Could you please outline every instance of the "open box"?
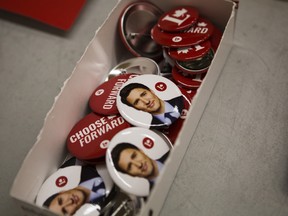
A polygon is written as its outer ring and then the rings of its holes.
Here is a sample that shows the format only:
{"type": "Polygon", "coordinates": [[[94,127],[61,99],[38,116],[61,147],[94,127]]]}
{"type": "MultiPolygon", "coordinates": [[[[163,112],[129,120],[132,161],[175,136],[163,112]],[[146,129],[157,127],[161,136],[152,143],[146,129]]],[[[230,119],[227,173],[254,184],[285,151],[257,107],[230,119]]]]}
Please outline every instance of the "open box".
{"type": "MultiPolygon", "coordinates": [[[[42,184],[48,176],[55,172],[64,159],[67,154],[66,143],[67,136],[72,127],[88,112],[88,101],[91,94],[95,88],[105,80],[109,71],[120,62],[126,59],[133,57],[130,53],[124,46],[119,36],[117,26],[119,17],[123,10],[128,4],[137,1],[129,0],[120,0],[103,24],[96,32],[95,36],[89,44],[82,57],[77,64],[71,75],[66,81],[60,93],[56,98],[53,106],[47,115],[42,129],[39,134],[36,142],[26,157],[16,177],[11,191],[11,195],[18,203],[25,213],[25,215],[54,215],[53,213],[45,209],[35,205],[34,201],[42,184]]],[[[162,172],[144,206],[141,208],[140,215],[158,215],[186,150],[193,136],[195,130],[223,67],[232,46],[234,33],[237,4],[232,1],[226,0],[181,0],[177,1],[169,0],[160,0],[155,2],[150,1],[165,11],[180,5],[189,5],[198,9],[200,14],[208,18],[218,27],[224,31],[222,39],[205,79],[198,91],[193,101],[183,126],[175,143],[173,151],[165,165],[164,172],[162,172]]]]}

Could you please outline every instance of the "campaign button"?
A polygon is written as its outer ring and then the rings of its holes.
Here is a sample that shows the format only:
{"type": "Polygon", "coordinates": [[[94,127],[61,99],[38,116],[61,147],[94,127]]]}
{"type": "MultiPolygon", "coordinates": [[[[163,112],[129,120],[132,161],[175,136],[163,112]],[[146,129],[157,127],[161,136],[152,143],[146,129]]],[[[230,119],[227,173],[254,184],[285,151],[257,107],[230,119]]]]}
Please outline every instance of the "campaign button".
{"type": "Polygon", "coordinates": [[[207,53],[211,48],[211,44],[209,40],[207,40],[199,44],[187,47],[174,48],[170,48],[168,51],[169,56],[173,59],[176,60],[182,61],[186,61],[195,59],[200,58],[207,54],[207,53]]]}
{"type": "Polygon", "coordinates": [[[184,73],[179,69],[175,66],[174,66],[172,70],[172,76],[176,83],[177,83],[186,88],[191,89],[196,89],[200,87],[202,83],[204,78],[206,75],[206,73],[202,73],[194,75],[191,75],[184,73]]]}
{"type": "Polygon", "coordinates": [[[135,126],[140,126],[146,128],[151,128],[156,129],[166,127],[170,125],[179,118],[183,108],[183,100],[181,92],[177,86],[171,81],[167,78],[155,75],[140,75],[142,76],[135,77],[127,81],[121,88],[118,93],[117,100],[117,107],[122,117],[128,121],[131,124],[135,126]]]}
{"type": "Polygon", "coordinates": [[[81,160],[94,160],[105,156],[106,150],[110,140],[116,133],[126,128],[130,127],[130,124],[123,119],[120,115],[108,116],[104,116],[98,115],[94,113],[90,113],[83,118],[77,123],[75,125],[70,132],[67,139],[67,147],[70,153],[76,157],[81,160]]]}
{"type": "Polygon", "coordinates": [[[89,106],[92,111],[98,114],[107,115],[113,115],[119,113],[116,104],[116,100],[118,92],[122,85],[128,80],[139,75],[135,74],[122,74],[113,78],[112,78],[98,86],[90,97],[89,102],[89,106]]]}
{"type": "Polygon", "coordinates": [[[106,164],[111,177],[117,186],[129,194],[144,197],[149,195],[150,191],[160,174],[165,165],[165,162],[169,155],[170,150],[172,147],[171,143],[158,132],[140,127],[131,127],[116,134],[112,139],[108,147],[106,154],[106,164]]]}
{"type": "Polygon", "coordinates": [[[163,30],[164,31],[173,32],[177,32],[182,31],[190,27],[196,23],[199,16],[199,13],[195,8],[182,6],[183,7],[178,7],[173,9],[162,15],[159,19],[157,24],[159,28],[163,30]]]}
{"type": "Polygon", "coordinates": [[[143,57],[134,57],[136,58],[131,58],[124,61],[123,61],[117,65],[110,71],[106,80],[106,81],[122,74],[130,73],[142,75],[143,74],[158,74],[160,73],[160,69],[157,63],[153,60],[149,58],[143,57]]]}
{"type": "Polygon", "coordinates": [[[158,7],[151,3],[141,1],[143,2],[135,2],[130,4],[125,8],[120,17],[119,22],[119,28],[120,36],[122,41],[126,47],[133,55],[137,56],[141,56],[151,58],[155,60],[158,60],[162,58],[162,47],[157,44],[150,36],[151,29],[157,22],[160,17],[163,13],[158,7]]]}
{"type": "Polygon", "coordinates": [[[189,30],[185,30],[182,32],[166,32],[162,30],[156,25],[151,29],[151,36],[155,42],[163,46],[170,47],[186,47],[202,43],[203,42],[209,38],[212,34],[214,29],[214,27],[212,23],[206,19],[200,17],[195,25],[188,29],[189,30]]]}
{"type": "Polygon", "coordinates": [[[101,208],[101,204],[105,201],[106,196],[108,195],[108,191],[106,189],[106,183],[100,174],[95,167],[89,166],[80,166],[70,166],[63,168],[59,169],[47,178],[42,185],[37,195],[36,200],[36,205],[42,206],[47,208],[58,215],[80,215],[83,210],[91,209],[92,206],[97,206],[97,209],[95,209],[95,213],[98,213],[101,208]],[[62,205],[67,206],[63,211],[62,205]],[[63,203],[58,203],[60,199],[63,203]]]}

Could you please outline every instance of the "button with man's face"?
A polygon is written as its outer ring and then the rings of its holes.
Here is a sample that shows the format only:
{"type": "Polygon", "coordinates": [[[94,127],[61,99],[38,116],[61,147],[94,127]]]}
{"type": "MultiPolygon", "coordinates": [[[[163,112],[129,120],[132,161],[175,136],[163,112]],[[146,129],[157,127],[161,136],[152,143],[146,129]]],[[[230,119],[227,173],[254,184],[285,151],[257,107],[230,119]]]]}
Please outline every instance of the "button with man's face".
{"type": "Polygon", "coordinates": [[[108,194],[106,190],[106,183],[104,180],[95,168],[90,166],[80,166],[76,165],[59,169],[46,179],[42,185],[37,195],[36,204],[47,208],[51,211],[60,215],[81,215],[85,210],[90,209],[94,210],[96,215],[101,208],[100,206],[104,201],[108,194]]]}
{"type": "Polygon", "coordinates": [[[147,129],[138,127],[131,127],[116,134],[112,139],[108,147],[106,154],[106,162],[108,170],[115,183],[125,192],[138,196],[148,196],[150,192],[150,188],[154,185],[162,170],[165,162],[169,155],[170,150],[172,146],[168,140],[162,133],[147,129]]]}
{"type": "Polygon", "coordinates": [[[156,129],[160,128],[167,127],[173,123],[179,118],[183,108],[183,98],[181,92],[177,86],[171,81],[167,78],[155,75],[140,75],[142,76],[135,77],[126,82],[121,88],[118,93],[117,100],[117,107],[122,117],[131,124],[135,126],[140,126],[146,128],[156,129]]]}
{"type": "Polygon", "coordinates": [[[199,12],[194,8],[185,6],[181,6],[173,9],[162,15],[159,19],[157,24],[159,28],[163,30],[164,31],[173,32],[177,32],[182,31],[192,26],[196,23],[199,16],[199,12]]]}
{"type": "Polygon", "coordinates": [[[75,125],[70,132],[67,139],[67,147],[70,153],[79,159],[83,160],[92,161],[105,157],[106,150],[110,140],[115,134],[131,125],[126,121],[119,115],[111,116],[104,116],[98,115],[94,113],[89,113],[77,123],[75,125]]]}

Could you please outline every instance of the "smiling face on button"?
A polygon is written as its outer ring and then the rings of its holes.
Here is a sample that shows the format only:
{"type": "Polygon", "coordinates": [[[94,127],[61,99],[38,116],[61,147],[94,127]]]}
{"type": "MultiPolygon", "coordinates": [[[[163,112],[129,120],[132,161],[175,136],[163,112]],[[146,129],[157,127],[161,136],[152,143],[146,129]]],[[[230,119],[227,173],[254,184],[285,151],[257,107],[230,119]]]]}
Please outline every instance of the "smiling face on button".
{"type": "Polygon", "coordinates": [[[60,193],[54,198],[49,206],[49,209],[54,212],[59,214],[60,215],[73,215],[84,203],[86,199],[86,195],[85,192],[78,188],[73,188],[75,189],[68,190],[60,193]]]}
{"type": "Polygon", "coordinates": [[[155,95],[153,91],[142,88],[134,88],[130,93],[127,98],[127,100],[134,108],[153,114],[158,114],[162,112],[164,102],[159,98],[155,95]]]}
{"type": "Polygon", "coordinates": [[[118,163],[120,168],[126,173],[132,176],[144,177],[145,178],[150,178],[154,177],[157,172],[157,168],[155,163],[156,162],[151,159],[145,154],[142,151],[135,149],[128,148],[123,150],[120,154],[120,155],[118,163]]]}

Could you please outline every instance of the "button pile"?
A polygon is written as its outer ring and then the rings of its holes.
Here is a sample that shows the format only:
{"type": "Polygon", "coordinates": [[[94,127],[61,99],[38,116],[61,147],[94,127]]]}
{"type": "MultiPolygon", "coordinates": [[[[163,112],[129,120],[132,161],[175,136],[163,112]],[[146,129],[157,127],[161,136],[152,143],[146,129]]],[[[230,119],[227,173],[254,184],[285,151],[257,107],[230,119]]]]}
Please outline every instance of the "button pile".
{"type": "MultiPolygon", "coordinates": [[[[113,212],[117,215],[126,211],[126,215],[133,215],[140,209],[145,197],[149,196],[150,191],[163,167],[164,163],[173,147],[183,124],[193,99],[206,75],[222,37],[222,32],[207,19],[201,16],[197,9],[189,6],[181,6],[164,13],[154,4],[147,2],[134,2],[126,7],[119,18],[119,31],[120,37],[128,51],[137,57],[120,62],[110,71],[105,81],[92,91],[88,103],[88,113],[73,126],[67,137],[67,148],[73,160],[72,166],[62,166],[53,176],[62,183],[76,178],[75,185],[67,185],[67,189],[77,187],[80,180],[69,172],[62,172],[71,169],[73,174],[76,168],[79,172],[88,166],[104,165],[104,169],[108,174],[108,185],[100,172],[95,172],[103,184],[100,195],[101,200],[96,202],[99,206],[94,211],[95,215],[107,215],[113,212]],[[113,182],[113,188],[109,187],[109,182],[113,182]],[[81,166],[73,161],[82,162],[81,166]]],[[[43,192],[39,193],[37,204],[42,205],[49,195],[61,189],[61,185],[51,179],[43,185],[43,192]],[[48,191],[53,187],[56,191],[48,191]]],[[[75,215],[82,215],[80,203],[74,210],[75,215]]],[[[73,204],[79,202],[78,195],[72,195],[73,204]]],[[[91,204],[86,207],[91,209],[91,204]]]]}

